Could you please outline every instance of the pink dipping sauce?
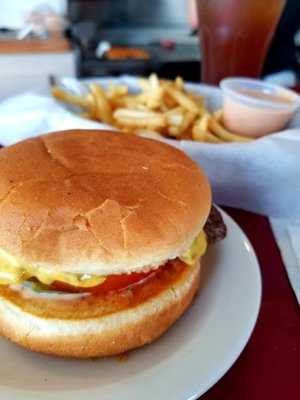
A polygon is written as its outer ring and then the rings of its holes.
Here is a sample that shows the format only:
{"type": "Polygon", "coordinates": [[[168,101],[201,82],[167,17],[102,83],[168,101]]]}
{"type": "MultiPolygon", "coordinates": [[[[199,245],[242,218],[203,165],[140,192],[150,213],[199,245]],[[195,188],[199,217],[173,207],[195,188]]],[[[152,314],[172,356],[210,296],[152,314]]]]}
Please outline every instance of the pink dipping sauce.
{"type": "Polygon", "coordinates": [[[229,78],[222,80],[220,85],[223,92],[223,123],[227,129],[237,134],[256,138],[282,130],[287,126],[300,104],[299,96],[294,92],[276,85],[254,79],[242,78],[229,78]]]}

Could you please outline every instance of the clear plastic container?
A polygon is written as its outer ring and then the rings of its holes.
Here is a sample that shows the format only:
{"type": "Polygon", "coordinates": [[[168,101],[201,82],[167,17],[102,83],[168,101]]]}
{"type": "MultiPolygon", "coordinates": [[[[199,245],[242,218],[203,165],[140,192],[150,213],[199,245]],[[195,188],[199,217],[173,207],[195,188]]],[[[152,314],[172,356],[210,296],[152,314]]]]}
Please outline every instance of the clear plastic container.
{"type": "Polygon", "coordinates": [[[274,84],[264,82],[259,80],[247,78],[227,78],[222,80],[220,84],[223,94],[223,122],[227,129],[240,135],[255,137],[260,137],[264,135],[279,131],[285,128],[292,118],[295,112],[300,106],[300,97],[293,91],[274,84]]]}

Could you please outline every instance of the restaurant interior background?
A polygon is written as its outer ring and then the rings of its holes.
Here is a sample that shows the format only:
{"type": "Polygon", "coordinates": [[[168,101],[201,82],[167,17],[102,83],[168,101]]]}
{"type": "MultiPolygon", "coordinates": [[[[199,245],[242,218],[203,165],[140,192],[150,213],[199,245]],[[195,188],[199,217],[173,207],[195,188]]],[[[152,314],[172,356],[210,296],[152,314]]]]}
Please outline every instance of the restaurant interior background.
{"type": "MultiPolygon", "coordinates": [[[[299,371],[300,237],[300,186],[299,182],[300,156],[300,0],[278,0],[277,4],[285,7],[279,23],[266,59],[262,75],[263,80],[285,86],[268,93],[270,98],[256,90],[227,90],[228,98],[243,98],[226,106],[241,132],[231,128],[225,123],[226,99],[216,87],[196,84],[200,82],[201,56],[197,27],[195,0],[0,0],[0,148],[46,132],[74,129],[108,129],[113,127],[131,134],[151,134],[180,148],[203,167],[212,185],[214,200],[232,219],[229,226],[229,262],[224,261],[228,242],[220,245],[222,257],[213,258],[220,262],[229,290],[221,279],[221,293],[213,287],[203,319],[204,323],[217,320],[222,324],[205,335],[211,346],[204,348],[213,362],[212,354],[228,350],[230,362],[219,370],[194,351],[193,335],[201,334],[201,324],[196,320],[172,339],[172,357],[179,347],[180,363],[173,365],[173,357],[168,358],[175,371],[171,378],[165,364],[165,352],[155,349],[162,359],[156,364],[163,369],[158,375],[168,391],[182,386],[182,377],[193,377],[197,391],[191,393],[192,385],[188,385],[187,398],[196,398],[200,377],[204,379],[202,394],[235,363],[233,367],[205,396],[205,400],[250,400],[264,398],[272,400],[293,400],[299,397],[299,371]],[[126,104],[125,117],[131,112],[158,111],[164,118],[161,130],[148,126],[120,125],[126,104]],[[202,366],[211,366],[213,374],[208,386],[198,367],[182,368],[182,350],[177,343],[187,337],[188,355],[193,353],[202,366]],[[155,75],[152,80],[159,88],[155,107],[147,109],[148,93],[152,94],[151,79],[138,81],[127,75],[146,76],[154,72],[160,78],[171,78],[173,82],[159,81],[155,75]],[[254,248],[250,268],[239,257],[241,236],[248,251],[254,248]],[[251,137],[253,126],[270,130],[262,134],[251,137]],[[75,79],[103,77],[101,81],[80,82],[75,79]],[[249,343],[244,349],[258,315],[258,319],[249,343]],[[103,107],[103,97],[114,106],[103,107]],[[134,98],[136,110],[126,100],[134,98]],[[220,312],[221,318],[212,318],[216,310],[220,312]],[[220,295],[218,304],[209,301],[217,298],[216,293],[220,295]],[[278,96],[288,91],[292,97],[278,96]],[[111,76],[120,77],[111,84],[111,76]],[[270,129],[277,122],[285,124],[270,129]],[[227,318],[228,312],[238,316],[227,318]],[[269,105],[272,112],[264,114],[269,105]],[[232,349],[222,337],[227,337],[232,349]],[[102,117],[108,109],[108,118],[102,117]]],[[[19,382],[26,387],[56,395],[52,387],[63,388],[63,400],[73,398],[74,393],[88,397],[85,392],[87,386],[111,389],[110,379],[115,379],[118,386],[131,381],[123,373],[125,369],[136,386],[136,372],[131,374],[130,363],[119,363],[109,371],[95,363],[84,374],[76,364],[68,364],[67,371],[47,359],[32,359],[24,374],[19,374],[20,365],[28,358],[15,358],[17,353],[0,340],[0,354],[4,361],[0,367],[0,399],[7,400],[2,389],[11,381],[13,391],[19,382]],[[69,389],[72,397],[64,397],[69,389]],[[118,368],[122,371],[119,379],[118,368]]],[[[250,5],[251,1],[223,0],[228,4],[250,5]]],[[[143,376],[140,389],[151,397],[152,393],[144,390],[144,382],[153,381],[143,376]]],[[[249,65],[248,52],[245,60],[237,50],[235,56],[249,65]]],[[[156,366],[150,356],[147,361],[154,372],[156,366]]],[[[224,64],[211,57],[214,63],[222,68],[224,64]]],[[[244,30],[254,32],[253,25],[249,24],[244,30]]],[[[145,117],[138,114],[137,121],[144,123],[145,117]]],[[[136,371],[143,370],[144,365],[136,367],[136,371]]],[[[155,381],[151,388],[159,389],[155,381]]],[[[259,81],[262,87],[271,86],[259,81]]],[[[206,7],[210,0],[202,0],[206,7]]],[[[258,57],[252,59],[257,64],[258,57]]]]}
{"type": "MultiPolygon", "coordinates": [[[[146,75],[155,70],[160,76],[172,78],[179,75],[190,81],[199,81],[200,74],[199,65],[201,55],[197,33],[197,24],[193,7],[193,0],[154,0],[143,2],[142,8],[140,0],[28,0],[24,1],[8,0],[0,0],[0,76],[1,82],[0,99],[31,88],[33,83],[37,87],[47,87],[49,75],[87,77],[107,75],[117,75],[122,73],[146,75]],[[108,46],[125,46],[144,50],[135,58],[129,58],[123,54],[121,59],[108,59],[105,55],[108,46]],[[19,39],[31,36],[38,38],[30,45],[19,39]]],[[[300,44],[300,34],[293,34],[297,30],[299,7],[295,1],[291,0],[286,8],[275,37],[271,54],[267,59],[264,74],[268,74],[271,80],[289,86],[295,86],[298,80],[298,51],[300,44]],[[295,47],[288,51],[287,47],[292,47],[293,35],[295,40],[295,47]],[[294,59],[289,58],[291,52],[294,59]],[[293,17],[289,18],[292,10],[293,17]]]]}
{"type": "MultiPolygon", "coordinates": [[[[154,71],[159,77],[173,79],[179,76],[193,84],[187,86],[191,102],[200,100],[207,131],[204,140],[190,136],[169,137],[165,132],[159,138],[175,144],[202,165],[211,182],[217,201],[242,229],[252,244],[258,259],[258,277],[262,276],[263,287],[262,298],[258,295],[256,301],[261,304],[259,316],[249,343],[233,367],[207,395],[206,399],[254,400],[261,398],[294,400],[299,389],[299,372],[300,236],[299,134],[300,128],[300,72],[300,0],[288,0],[275,34],[265,62],[262,79],[292,89],[298,109],[291,124],[271,131],[261,139],[242,137],[243,132],[227,131],[221,124],[224,108],[216,118],[217,110],[222,107],[221,90],[208,86],[192,85],[200,82],[201,57],[194,0],[0,0],[0,145],[8,146],[20,140],[46,132],[72,128],[100,129],[108,121],[78,106],[78,96],[87,96],[80,103],[89,98],[87,92],[91,87],[70,79],[68,88],[62,78],[89,78],[126,75],[119,83],[130,86],[133,82],[128,75],[148,75],[154,71]],[[54,99],[53,82],[77,96],[74,107],[54,99]],[[218,134],[206,122],[217,122],[218,134]]],[[[257,118],[248,118],[248,123],[266,125],[264,115],[257,118]]],[[[177,83],[185,94],[184,81],[172,82],[174,88],[177,83]]],[[[181,98],[177,105],[187,114],[188,108],[180,105],[181,98]]],[[[241,307],[246,300],[241,288],[241,307]]],[[[218,374],[219,378],[229,368],[229,364],[218,374]]],[[[233,114],[243,117],[234,107],[233,114]]],[[[236,325],[226,320],[230,329],[236,325]]],[[[51,389],[51,379],[44,384],[51,389]]],[[[237,290],[236,283],[232,278],[233,288],[237,290]]],[[[1,369],[0,365],[0,399],[1,395],[1,369]]],[[[279,107],[275,103],[274,116],[279,107]]],[[[185,374],[180,365],[177,370],[185,374]]],[[[237,359],[231,357],[231,364],[237,359]]]]}

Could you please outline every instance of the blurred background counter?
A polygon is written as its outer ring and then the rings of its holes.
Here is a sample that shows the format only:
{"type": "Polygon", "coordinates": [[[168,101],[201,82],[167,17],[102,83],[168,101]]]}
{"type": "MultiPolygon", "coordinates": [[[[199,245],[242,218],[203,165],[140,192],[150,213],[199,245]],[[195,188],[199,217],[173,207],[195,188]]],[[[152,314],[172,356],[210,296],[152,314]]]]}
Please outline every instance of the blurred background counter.
{"type": "MultiPolygon", "coordinates": [[[[125,74],[146,75],[153,71],[162,77],[173,78],[178,75],[189,81],[199,81],[201,56],[197,32],[197,20],[193,4],[194,0],[153,0],[149,1],[131,0],[28,0],[24,1],[12,0],[0,0],[0,76],[1,82],[0,99],[18,92],[47,85],[48,75],[62,76],[93,77],[100,76],[125,74]]],[[[299,62],[298,47],[300,36],[296,34],[300,25],[300,0],[289,0],[274,39],[269,56],[266,62],[265,74],[280,72],[282,78],[281,83],[291,86],[296,85],[298,78],[299,62]]]]}

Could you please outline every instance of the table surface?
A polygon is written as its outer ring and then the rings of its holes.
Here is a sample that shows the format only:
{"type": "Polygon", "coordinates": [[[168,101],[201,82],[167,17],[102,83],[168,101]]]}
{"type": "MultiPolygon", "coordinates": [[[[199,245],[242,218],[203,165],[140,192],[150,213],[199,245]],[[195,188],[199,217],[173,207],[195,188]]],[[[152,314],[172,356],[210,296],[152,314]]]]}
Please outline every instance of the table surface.
{"type": "Polygon", "coordinates": [[[236,221],[246,234],[251,242],[256,252],[261,270],[263,282],[263,291],[261,308],[257,323],[251,338],[238,360],[222,379],[203,396],[200,400],[257,400],[261,399],[276,400],[295,400],[300,398],[300,380],[299,376],[300,354],[300,316],[299,307],[288,279],[280,254],[267,218],[245,211],[225,207],[226,212],[236,221]]]}

